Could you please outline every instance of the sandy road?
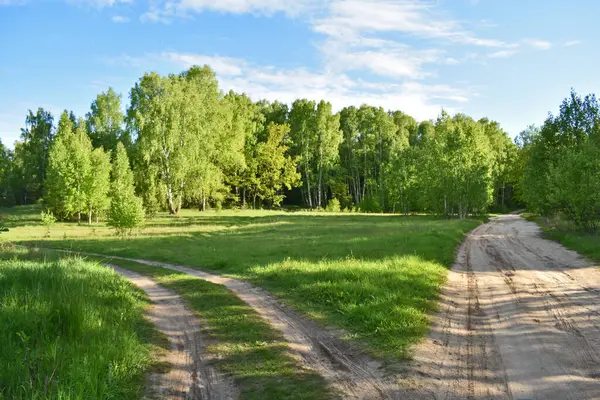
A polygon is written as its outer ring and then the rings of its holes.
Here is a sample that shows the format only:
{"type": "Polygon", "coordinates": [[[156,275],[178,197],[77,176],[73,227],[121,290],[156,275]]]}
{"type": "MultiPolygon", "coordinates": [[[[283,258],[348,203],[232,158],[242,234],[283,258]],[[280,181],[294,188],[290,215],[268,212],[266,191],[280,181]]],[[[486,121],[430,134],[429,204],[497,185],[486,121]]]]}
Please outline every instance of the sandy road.
{"type": "Polygon", "coordinates": [[[540,238],[538,226],[516,215],[503,215],[473,230],[460,248],[456,265],[450,273],[442,294],[439,314],[435,317],[429,337],[417,350],[411,370],[405,377],[406,385],[413,387],[408,397],[440,399],[534,399],[539,400],[600,399],[600,271],[579,256],[556,243],[540,238]]]}
{"type": "Polygon", "coordinates": [[[161,286],[149,278],[113,265],[107,265],[145,291],[152,303],[148,313],[149,320],[169,339],[172,349],[163,356],[161,361],[170,365],[167,373],[153,373],[149,375],[149,397],[153,398],[173,400],[202,400],[206,399],[221,400],[236,398],[236,389],[230,379],[224,375],[216,371],[209,361],[209,355],[205,353],[205,341],[201,332],[201,324],[191,311],[186,308],[183,301],[176,293],[161,286]]]}

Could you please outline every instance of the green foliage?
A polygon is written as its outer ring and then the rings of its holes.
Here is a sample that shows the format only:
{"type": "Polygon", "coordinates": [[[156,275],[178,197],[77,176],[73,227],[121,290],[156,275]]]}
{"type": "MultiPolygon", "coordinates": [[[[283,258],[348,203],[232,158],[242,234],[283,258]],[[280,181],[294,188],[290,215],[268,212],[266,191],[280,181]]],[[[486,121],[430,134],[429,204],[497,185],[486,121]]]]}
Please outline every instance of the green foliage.
{"type": "Polygon", "coordinates": [[[42,108],[38,108],[35,114],[29,109],[25,123],[25,127],[21,131],[20,141],[16,149],[15,156],[19,158],[15,165],[14,175],[17,179],[12,182],[12,190],[17,204],[28,204],[33,202],[42,197],[45,190],[44,185],[47,174],[49,162],[49,151],[54,137],[53,126],[53,117],[50,112],[46,111],[42,108]]]}
{"type": "MultiPolygon", "coordinates": [[[[463,115],[450,116],[443,111],[437,120],[417,122],[403,112],[364,105],[347,107],[334,115],[330,102],[298,99],[289,106],[278,102],[254,101],[244,94],[221,92],[214,72],[207,66],[194,66],[182,73],[163,76],[156,73],[145,73],[130,91],[130,102],[124,124],[121,109],[121,96],[111,88],[96,97],[84,123],[65,111],[58,124],[56,139],[52,142],[52,118],[42,111],[28,117],[27,140],[16,145],[14,153],[0,150],[0,183],[9,189],[0,192],[0,200],[6,204],[18,203],[31,192],[39,199],[42,193],[28,182],[29,176],[46,175],[45,199],[57,217],[67,219],[87,213],[89,221],[102,218],[108,206],[106,198],[106,163],[99,151],[91,153],[92,147],[113,150],[120,139],[131,157],[136,189],[149,215],[165,209],[176,215],[182,207],[197,207],[202,210],[217,204],[259,207],[300,206],[323,209],[331,198],[337,198],[343,208],[351,209],[366,201],[363,209],[391,212],[431,212],[452,217],[485,212],[490,205],[501,210],[511,208],[526,198],[522,176],[527,176],[524,153],[517,149],[497,123],[484,118],[477,121],[463,115]],[[29,172],[29,165],[43,165],[44,146],[49,147],[48,168],[35,167],[37,172],[29,172]],[[90,144],[80,139],[84,131],[92,140],[90,144]],[[97,168],[103,171],[98,178],[89,173],[97,168]],[[31,158],[41,162],[31,164],[31,158]]],[[[545,197],[541,202],[551,208],[550,199],[545,197]]],[[[542,161],[548,152],[541,152],[542,161]]]]}
{"type": "Polygon", "coordinates": [[[336,213],[341,211],[340,201],[336,198],[333,198],[329,200],[327,204],[326,211],[329,212],[336,213]]]}
{"type": "Polygon", "coordinates": [[[1,254],[6,260],[0,261],[0,307],[0,379],[2,383],[0,399],[81,399],[85,398],[104,399],[127,399],[138,398],[142,395],[145,375],[152,363],[151,345],[147,342],[152,332],[142,316],[148,304],[143,295],[130,284],[111,270],[97,264],[75,259],[39,261],[42,255],[29,254],[4,247],[1,254]]]}
{"type": "Polygon", "coordinates": [[[105,92],[100,93],[92,103],[90,112],[86,114],[86,119],[88,130],[92,143],[95,148],[102,147],[108,154],[115,149],[118,141],[127,143],[129,138],[125,137],[126,133],[123,129],[124,116],[121,110],[121,96],[115,92],[111,87],[105,92]]]}
{"type": "Polygon", "coordinates": [[[284,144],[284,138],[289,134],[290,130],[289,125],[277,125],[270,122],[264,141],[257,141],[253,149],[254,156],[247,163],[247,170],[248,178],[246,184],[249,194],[254,198],[253,205],[256,208],[256,198],[269,202],[274,206],[278,206],[284,198],[280,191],[285,187],[288,190],[300,184],[300,176],[296,171],[296,167],[292,159],[286,154],[287,148],[284,144]]]}
{"type": "Polygon", "coordinates": [[[56,218],[52,212],[53,211],[47,210],[42,210],[40,214],[40,217],[43,225],[47,228],[46,235],[48,238],[50,235],[50,230],[51,226],[55,224],[56,220],[56,218]]]}
{"type": "Polygon", "coordinates": [[[45,198],[50,208],[57,217],[64,219],[77,215],[79,221],[81,213],[87,211],[88,195],[86,188],[93,173],[91,160],[92,144],[87,134],[84,122],[81,118],[75,129],[72,121],[66,110],[61,116],[56,136],[50,150],[48,174],[46,183],[47,191],[45,198]]]}
{"type": "Polygon", "coordinates": [[[112,178],[110,190],[110,199],[111,199],[107,222],[109,226],[115,228],[120,235],[131,233],[133,229],[140,227],[144,221],[144,211],[141,198],[136,197],[133,180],[133,174],[130,168],[129,161],[124,145],[120,141],[117,146],[112,169],[112,178]]]}
{"type": "Polygon", "coordinates": [[[96,148],[90,153],[91,171],[85,182],[86,204],[86,208],[88,212],[88,222],[92,224],[92,214],[96,213],[96,219],[104,215],[110,205],[110,200],[108,196],[110,188],[110,173],[111,169],[110,158],[110,154],[104,152],[103,148],[96,148]]]}
{"type": "Polygon", "coordinates": [[[567,216],[577,227],[590,231],[596,231],[600,225],[600,147],[600,106],[592,94],[583,98],[572,92],[570,97],[564,100],[557,116],[550,115],[540,130],[529,133],[525,132],[520,139],[524,159],[522,189],[524,198],[531,209],[545,216],[551,216],[561,213],[567,216]]]}
{"type": "Polygon", "coordinates": [[[361,212],[372,213],[378,213],[382,212],[382,209],[380,204],[378,198],[374,197],[366,197],[358,204],[358,208],[361,212]]]}

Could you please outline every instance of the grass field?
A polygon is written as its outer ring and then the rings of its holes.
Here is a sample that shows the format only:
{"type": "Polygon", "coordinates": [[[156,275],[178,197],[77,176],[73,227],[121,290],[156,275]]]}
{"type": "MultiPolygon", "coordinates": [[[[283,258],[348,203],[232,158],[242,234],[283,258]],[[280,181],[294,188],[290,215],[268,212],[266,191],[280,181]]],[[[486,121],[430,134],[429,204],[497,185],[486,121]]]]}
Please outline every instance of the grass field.
{"type": "Polygon", "coordinates": [[[155,356],[165,344],[164,340],[142,316],[148,304],[144,294],[114,272],[95,263],[76,258],[50,259],[43,260],[40,255],[2,245],[0,256],[0,399],[62,399],[126,399],[139,398],[143,390],[145,373],[156,365],[155,356]]]}
{"type": "Polygon", "coordinates": [[[545,237],[549,239],[557,241],[567,248],[574,250],[596,262],[600,262],[600,235],[596,234],[591,234],[581,230],[577,230],[572,224],[560,219],[545,219],[535,214],[525,213],[521,215],[529,220],[538,224],[541,228],[545,237]]]}
{"type": "Polygon", "coordinates": [[[477,220],[447,220],[424,216],[294,213],[255,211],[198,212],[185,210],[178,218],[162,214],[149,221],[138,236],[126,239],[116,238],[107,227],[70,224],[58,224],[52,227],[48,238],[45,226],[40,226],[36,208],[22,208],[15,210],[3,210],[6,225],[12,230],[3,237],[20,243],[149,259],[200,268],[249,280],[273,293],[298,310],[324,324],[343,328],[347,333],[346,338],[364,346],[371,354],[392,358],[409,357],[409,349],[428,329],[428,313],[435,309],[438,291],[454,258],[456,248],[466,233],[483,221],[477,220]]]}

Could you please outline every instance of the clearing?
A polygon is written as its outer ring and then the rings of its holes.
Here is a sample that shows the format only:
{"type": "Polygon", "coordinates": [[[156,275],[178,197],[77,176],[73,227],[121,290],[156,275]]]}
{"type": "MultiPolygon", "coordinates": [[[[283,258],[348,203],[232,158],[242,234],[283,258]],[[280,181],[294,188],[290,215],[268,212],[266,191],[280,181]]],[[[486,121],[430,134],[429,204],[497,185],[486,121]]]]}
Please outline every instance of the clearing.
{"type": "MultiPolygon", "coordinates": [[[[122,240],[110,237],[103,229],[58,224],[48,240],[24,231],[28,228],[15,221],[12,233],[23,243],[103,254],[105,261],[148,275],[185,298],[189,307],[205,288],[187,285],[214,285],[246,302],[250,309],[282,334],[301,365],[320,373],[344,398],[395,399],[596,399],[600,397],[600,327],[597,322],[599,314],[600,271],[576,253],[540,236],[539,226],[516,215],[499,216],[476,228],[480,221],[447,221],[424,217],[248,213],[223,215],[191,213],[178,219],[160,216],[139,236],[122,240]],[[448,263],[465,230],[476,227],[461,245],[454,268],[449,272],[436,309],[435,298],[447,275],[443,264],[448,263]],[[426,340],[418,341],[427,332],[428,320],[432,322],[426,340]],[[410,354],[412,361],[400,361],[410,354]]],[[[192,307],[200,317],[210,316],[210,305],[198,298],[192,307]]],[[[324,387],[315,380],[315,388],[324,387]]]]}

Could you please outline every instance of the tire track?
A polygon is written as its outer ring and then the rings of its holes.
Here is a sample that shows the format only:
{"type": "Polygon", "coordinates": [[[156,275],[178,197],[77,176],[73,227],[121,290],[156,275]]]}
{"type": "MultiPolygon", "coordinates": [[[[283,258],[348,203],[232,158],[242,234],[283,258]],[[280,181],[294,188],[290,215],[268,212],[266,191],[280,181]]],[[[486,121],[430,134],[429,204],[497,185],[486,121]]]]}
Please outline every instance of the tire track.
{"type": "Polygon", "coordinates": [[[201,324],[197,317],[185,306],[183,301],[176,293],[161,286],[151,279],[133,272],[110,264],[106,264],[145,292],[153,303],[148,313],[148,318],[161,332],[167,336],[171,345],[171,350],[161,357],[161,361],[169,364],[170,368],[167,373],[152,373],[148,376],[150,396],[172,400],[220,400],[237,398],[237,391],[231,380],[211,366],[210,358],[205,351],[205,343],[200,330],[201,324]]]}

